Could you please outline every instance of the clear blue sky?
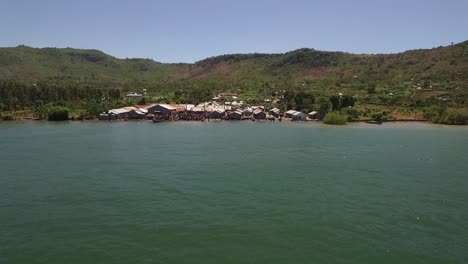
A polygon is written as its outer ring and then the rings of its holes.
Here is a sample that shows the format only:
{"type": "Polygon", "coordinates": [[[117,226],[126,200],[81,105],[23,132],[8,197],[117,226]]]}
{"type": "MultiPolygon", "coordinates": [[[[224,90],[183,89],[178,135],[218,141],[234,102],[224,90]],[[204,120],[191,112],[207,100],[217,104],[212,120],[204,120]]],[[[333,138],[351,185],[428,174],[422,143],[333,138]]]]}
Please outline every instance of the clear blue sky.
{"type": "Polygon", "coordinates": [[[468,0],[348,0],[344,1],[334,0],[269,0],[173,0],[169,1],[147,0],[29,0],[0,0],[0,46],[7,47],[23,44],[35,47],[69,47],[98,49],[120,58],[133,57],[151,58],[163,62],[191,62],[219,54],[262,52],[273,53],[284,52],[304,47],[360,53],[389,53],[418,48],[428,48],[468,40],[468,0]]]}

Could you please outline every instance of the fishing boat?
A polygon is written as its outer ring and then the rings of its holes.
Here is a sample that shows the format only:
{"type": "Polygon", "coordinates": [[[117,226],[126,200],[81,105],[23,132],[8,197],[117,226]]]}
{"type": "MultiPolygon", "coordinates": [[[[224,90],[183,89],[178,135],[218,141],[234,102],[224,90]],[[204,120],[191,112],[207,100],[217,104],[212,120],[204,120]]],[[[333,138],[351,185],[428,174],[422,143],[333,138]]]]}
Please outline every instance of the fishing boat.
{"type": "Polygon", "coordinates": [[[365,123],[369,124],[382,125],[383,122],[381,121],[365,121],[365,123]]]}

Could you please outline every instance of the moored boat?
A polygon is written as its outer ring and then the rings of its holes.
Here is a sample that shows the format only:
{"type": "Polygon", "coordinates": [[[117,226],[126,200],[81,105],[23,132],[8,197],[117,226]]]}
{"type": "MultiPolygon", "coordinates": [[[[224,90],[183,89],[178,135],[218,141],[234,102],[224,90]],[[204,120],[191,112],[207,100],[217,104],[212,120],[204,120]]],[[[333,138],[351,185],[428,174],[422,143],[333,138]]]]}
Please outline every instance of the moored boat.
{"type": "Polygon", "coordinates": [[[381,121],[365,121],[365,123],[370,124],[382,125],[383,122],[381,121]]]}

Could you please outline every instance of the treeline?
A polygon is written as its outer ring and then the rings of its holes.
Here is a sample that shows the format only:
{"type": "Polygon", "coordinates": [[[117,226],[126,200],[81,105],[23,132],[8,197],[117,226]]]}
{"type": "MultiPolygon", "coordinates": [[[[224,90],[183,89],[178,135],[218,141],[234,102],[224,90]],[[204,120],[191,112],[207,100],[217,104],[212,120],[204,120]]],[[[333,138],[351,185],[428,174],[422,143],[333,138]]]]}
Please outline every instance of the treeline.
{"type": "Polygon", "coordinates": [[[468,114],[464,112],[453,109],[449,109],[443,105],[434,105],[425,109],[424,110],[424,117],[430,120],[434,123],[443,124],[460,125],[464,125],[468,124],[468,114]]]}
{"type": "Polygon", "coordinates": [[[67,102],[86,101],[119,100],[121,97],[121,90],[117,88],[108,88],[94,87],[86,85],[75,85],[71,84],[67,85],[59,85],[52,83],[45,83],[29,84],[11,81],[0,81],[0,111],[13,111],[36,106],[41,104],[67,102]]]}
{"type": "Polygon", "coordinates": [[[286,91],[280,105],[283,110],[293,109],[307,113],[315,110],[325,114],[330,111],[338,111],[344,108],[352,107],[356,104],[356,100],[353,96],[345,95],[333,95],[329,97],[322,97],[317,100],[313,92],[297,91],[286,91]]]}

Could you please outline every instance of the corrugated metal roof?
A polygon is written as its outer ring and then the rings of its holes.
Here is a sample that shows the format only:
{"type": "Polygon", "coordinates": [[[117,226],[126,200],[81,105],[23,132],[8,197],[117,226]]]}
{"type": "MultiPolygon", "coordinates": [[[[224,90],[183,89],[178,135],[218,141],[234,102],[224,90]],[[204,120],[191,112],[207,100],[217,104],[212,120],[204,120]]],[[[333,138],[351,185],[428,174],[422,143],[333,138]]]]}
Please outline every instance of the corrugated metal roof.
{"type": "Polygon", "coordinates": [[[204,102],[206,103],[201,103],[195,106],[198,107],[206,107],[212,104],[208,102],[204,102]]]}
{"type": "Polygon", "coordinates": [[[201,112],[204,110],[202,108],[198,107],[194,107],[190,110],[193,112],[201,112]]]}
{"type": "Polygon", "coordinates": [[[227,109],[221,106],[216,106],[218,107],[212,107],[212,111],[217,111],[221,113],[225,112],[226,110],[227,109]]]}
{"type": "Polygon", "coordinates": [[[252,113],[257,114],[264,112],[263,111],[263,110],[259,108],[253,111],[255,112],[252,113]]]}
{"type": "Polygon", "coordinates": [[[304,113],[296,111],[296,112],[292,114],[292,116],[305,115],[304,113]]]}
{"type": "Polygon", "coordinates": [[[170,105],[166,104],[157,104],[160,106],[169,110],[178,110],[176,108],[170,105]]]}
{"type": "Polygon", "coordinates": [[[119,108],[117,109],[113,109],[109,110],[109,113],[118,115],[121,114],[127,113],[131,111],[124,108],[119,108]]]}
{"type": "Polygon", "coordinates": [[[225,113],[225,110],[223,109],[217,109],[211,112],[216,112],[221,114],[225,113]]]}
{"type": "Polygon", "coordinates": [[[145,115],[146,113],[139,110],[131,110],[140,115],[145,115]]]}
{"type": "Polygon", "coordinates": [[[235,114],[242,115],[242,112],[240,110],[236,110],[228,113],[229,114],[235,114]]]}
{"type": "Polygon", "coordinates": [[[280,112],[280,109],[276,108],[274,108],[269,111],[273,112],[278,113],[280,112]]]}
{"type": "Polygon", "coordinates": [[[171,104],[172,107],[176,108],[177,111],[180,112],[188,110],[188,111],[195,107],[195,105],[191,104],[171,104]]]}
{"type": "Polygon", "coordinates": [[[129,107],[122,107],[125,109],[130,110],[128,111],[134,110],[138,110],[138,108],[131,106],[127,106],[129,107]]]}

